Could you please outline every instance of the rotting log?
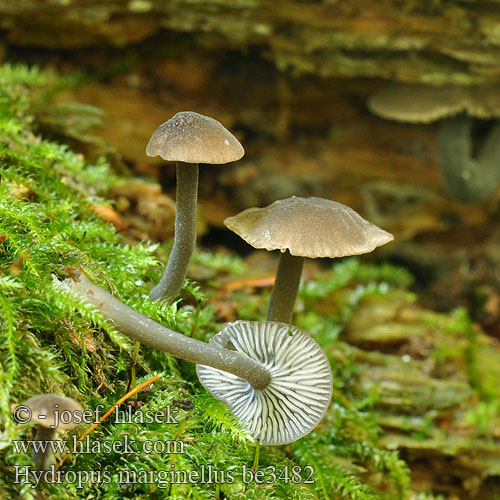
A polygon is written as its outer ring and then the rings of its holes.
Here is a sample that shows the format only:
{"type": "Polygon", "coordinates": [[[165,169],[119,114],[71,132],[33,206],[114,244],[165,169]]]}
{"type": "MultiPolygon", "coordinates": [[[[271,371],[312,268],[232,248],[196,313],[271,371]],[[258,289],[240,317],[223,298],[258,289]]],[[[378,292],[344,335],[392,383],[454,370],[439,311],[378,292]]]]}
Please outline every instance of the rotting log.
{"type": "Polygon", "coordinates": [[[448,494],[468,492],[469,497],[488,498],[489,493],[481,493],[490,480],[498,482],[500,474],[500,440],[498,415],[487,413],[488,403],[497,399],[500,376],[500,350],[497,342],[460,314],[448,316],[426,310],[408,300],[403,292],[392,292],[388,295],[364,298],[341,336],[349,345],[341,343],[331,348],[331,356],[343,359],[346,355],[360,367],[354,390],[358,397],[372,398],[375,418],[385,431],[381,439],[387,448],[400,450],[414,472],[414,482],[423,486],[431,483],[435,491],[448,494]]]}
{"type": "Polygon", "coordinates": [[[180,0],[131,0],[90,2],[83,0],[68,0],[64,2],[30,0],[23,2],[0,0],[0,25],[7,45],[53,48],[73,48],[106,46],[121,47],[138,43],[167,31],[191,34],[196,43],[206,46],[244,50],[251,46],[261,47],[281,70],[296,74],[310,73],[323,77],[377,77],[408,82],[418,82],[437,85],[445,83],[473,84],[495,82],[500,78],[500,9],[497,1],[461,2],[457,0],[446,2],[395,1],[373,2],[354,0],[349,2],[282,0],[208,0],[204,1],[180,0]]]}

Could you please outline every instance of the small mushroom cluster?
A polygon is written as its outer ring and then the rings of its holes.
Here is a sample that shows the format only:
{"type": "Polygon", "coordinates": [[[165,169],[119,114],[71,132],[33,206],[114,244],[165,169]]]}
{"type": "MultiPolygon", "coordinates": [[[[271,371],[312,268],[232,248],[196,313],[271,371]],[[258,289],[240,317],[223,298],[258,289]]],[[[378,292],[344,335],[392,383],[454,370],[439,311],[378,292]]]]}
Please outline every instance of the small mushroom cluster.
{"type": "Polygon", "coordinates": [[[438,155],[438,162],[444,184],[448,193],[460,201],[469,203],[482,201],[489,197],[500,183],[500,123],[494,123],[476,156],[473,154],[472,133],[475,119],[492,120],[500,117],[500,86],[475,86],[467,87],[456,85],[448,85],[437,87],[417,85],[391,84],[369,97],[368,106],[371,111],[381,117],[407,123],[428,123],[441,121],[437,137],[438,155]]]}
{"type": "MultiPolygon", "coordinates": [[[[211,394],[225,403],[251,437],[264,444],[282,444],[294,441],[309,433],[322,419],[329,405],[332,391],[332,371],[326,355],[310,334],[290,324],[300,280],[304,258],[337,257],[366,253],[392,240],[393,236],[365,220],[353,210],[339,203],[319,198],[291,198],[278,201],[265,208],[250,208],[224,222],[227,226],[256,248],[281,251],[275,285],[271,297],[266,321],[237,321],[228,325],[207,343],[196,340],[169,329],[135,311],[89,280],[83,270],[72,272],[69,279],[55,284],[74,294],[81,300],[96,307],[120,331],[134,340],[196,364],[200,382],[211,394]]],[[[150,295],[152,300],[174,300],[180,292],[196,241],[195,221],[197,197],[198,163],[221,164],[240,159],[245,152],[235,137],[217,121],[193,112],[181,112],[160,126],[151,137],[146,151],[149,156],[161,156],[164,160],[177,162],[177,207],[174,245],[160,283],[154,287],[150,295]]]]}

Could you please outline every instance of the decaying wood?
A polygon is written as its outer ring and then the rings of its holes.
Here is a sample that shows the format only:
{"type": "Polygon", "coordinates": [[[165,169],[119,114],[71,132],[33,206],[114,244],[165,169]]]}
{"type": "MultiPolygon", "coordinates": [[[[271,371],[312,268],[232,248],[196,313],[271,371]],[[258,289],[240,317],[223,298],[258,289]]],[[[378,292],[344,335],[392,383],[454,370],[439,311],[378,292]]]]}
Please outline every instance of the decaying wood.
{"type": "Polygon", "coordinates": [[[282,71],[298,74],[310,73],[323,77],[377,77],[401,81],[434,84],[453,83],[466,84],[498,81],[500,74],[500,7],[497,1],[406,1],[390,0],[380,1],[354,0],[349,2],[288,0],[208,0],[204,1],[176,0],[145,0],[88,2],[84,0],[68,0],[63,2],[30,0],[22,2],[2,0],[0,4],[1,25],[7,44],[56,48],[96,47],[106,45],[118,47],[134,44],[167,31],[190,34],[197,44],[243,50],[251,46],[261,47],[282,71]]]}
{"type": "Polygon", "coordinates": [[[376,419],[384,429],[382,441],[388,449],[399,449],[412,466],[416,486],[424,488],[429,485],[437,492],[463,495],[465,491],[470,497],[487,498],[490,492],[481,493],[481,487],[487,488],[488,478],[500,476],[500,438],[498,418],[492,416],[479,425],[473,416],[481,412],[480,394],[487,401],[489,391],[497,391],[500,377],[500,350],[497,342],[472,324],[457,327],[449,317],[426,310],[406,299],[402,292],[365,299],[349,323],[341,338],[349,343],[331,347],[331,355],[341,363],[348,357],[360,365],[359,374],[355,388],[357,395],[372,400],[376,419]]]}

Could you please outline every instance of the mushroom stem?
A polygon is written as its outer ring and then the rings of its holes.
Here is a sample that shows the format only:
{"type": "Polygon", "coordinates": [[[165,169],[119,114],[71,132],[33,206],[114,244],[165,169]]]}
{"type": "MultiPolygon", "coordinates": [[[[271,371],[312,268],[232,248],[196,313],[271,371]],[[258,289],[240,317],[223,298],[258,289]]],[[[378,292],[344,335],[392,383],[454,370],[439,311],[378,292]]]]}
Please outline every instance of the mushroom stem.
{"type": "Polygon", "coordinates": [[[160,282],[150,291],[150,299],[157,300],[164,297],[170,302],[174,300],[181,290],[196,242],[196,217],[199,169],[197,164],[192,164],[177,162],[176,167],[177,184],[176,191],[176,207],[174,243],[163,275],[160,282]]]}
{"type": "Polygon", "coordinates": [[[500,127],[497,123],[489,133],[478,155],[474,157],[473,153],[472,134],[474,122],[472,118],[464,115],[460,115],[444,121],[440,127],[437,138],[439,157],[439,165],[444,183],[448,192],[462,202],[471,203],[484,201],[498,185],[500,181],[500,150],[499,146],[500,132],[500,127]]]}
{"type": "MultiPolygon", "coordinates": [[[[51,462],[51,450],[50,446],[43,447],[45,446],[41,444],[35,450],[32,457],[35,465],[35,470],[41,471],[45,471],[49,469],[51,462]]],[[[51,441],[54,439],[56,432],[57,428],[48,428],[38,425],[38,427],[35,439],[36,441],[43,442],[51,441]]]]}
{"type": "Polygon", "coordinates": [[[458,116],[444,120],[440,127],[437,137],[437,141],[439,157],[439,165],[443,181],[447,191],[453,196],[459,200],[465,202],[472,202],[477,201],[478,193],[474,193],[472,187],[473,178],[475,173],[475,161],[472,157],[472,142],[471,138],[472,124],[472,118],[464,115],[458,116]]]}
{"type": "Polygon", "coordinates": [[[279,262],[274,286],[271,295],[266,318],[267,321],[276,321],[290,324],[300,283],[304,259],[304,257],[294,256],[287,250],[280,254],[279,262]]]}
{"type": "Polygon", "coordinates": [[[143,315],[121,302],[101,287],[93,283],[82,273],[73,273],[72,278],[66,281],[70,290],[77,292],[85,301],[96,306],[101,313],[114,324],[116,328],[129,337],[153,348],[167,352],[177,357],[193,363],[205,365],[233,374],[245,380],[256,389],[263,389],[271,382],[271,376],[269,370],[260,362],[238,352],[222,348],[188,337],[164,327],[148,317],[143,315]]]}

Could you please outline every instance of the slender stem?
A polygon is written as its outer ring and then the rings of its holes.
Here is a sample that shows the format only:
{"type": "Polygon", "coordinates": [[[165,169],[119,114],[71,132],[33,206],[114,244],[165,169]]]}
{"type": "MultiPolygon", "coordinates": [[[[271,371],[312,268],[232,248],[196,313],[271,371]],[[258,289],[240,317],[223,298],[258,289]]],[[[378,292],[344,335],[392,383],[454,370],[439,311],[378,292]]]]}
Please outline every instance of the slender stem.
{"type": "Polygon", "coordinates": [[[256,444],[254,459],[252,470],[255,473],[258,469],[260,454],[260,441],[258,440],[257,439],[256,444]]]}
{"type": "MultiPolygon", "coordinates": [[[[51,463],[51,449],[48,445],[42,452],[43,446],[40,446],[33,454],[33,459],[36,470],[42,471],[49,470],[51,463]]],[[[55,436],[56,430],[55,428],[47,428],[39,425],[37,431],[35,439],[37,441],[49,441],[53,440],[55,436]]]]}
{"type": "Polygon", "coordinates": [[[482,146],[478,156],[478,161],[484,176],[483,182],[489,186],[489,188],[485,197],[498,187],[500,180],[500,123],[498,120],[490,130],[482,146]]]}
{"type": "MultiPolygon", "coordinates": [[[[186,415],[183,420],[182,420],[176,433],[174,437],[173,442],[178,441],[180,436],[184,430],[189,418],[189,415],[186,415]]],[[[172,472],[174,472],[176,467],[176,462],[177,454],[173,453],[175,454],[170,454],[171,464],[171,468],[172,472]]],[[[172,492],[172,488],[174,483],[173,481],[169,483],[168,496],[171,496],[172,492]]]]}
{"type": "Polygon", "coordinates": [[[290,324],[298,291],[301,277],[304,259],[303,257],[293,256],[292,256],[288,250],[280,254],[279,262],[275,282],[270,299],[266,320],[282,322],[290,324]]]}
{"type": "MultiPolygon", "coordinates": [[[[132,362],[129,387],[127,391],[136,387],[136,372],[137,360],[139,353],[140,346],[140,342],[135,341],[135,344],[132,357],[132,362]]],[[[138,399],[137,392],[134,396],[134,404],[136,411],[138,408],[138,399]]]]}
{"type": "Polygon", "coordinates": [[[101,287],[93,283],[82,273],[73,273],[72,278],[66,281],[70,289],[75,291],[87,302],[95,305],[104,316],[113,323],[116,328],[132,339],[159,350],[167,352],[177,357],[193,363],[205,365],[231,373],[246,380],[256,389],[263,389],[269,384],[271,377],[269,370],[260,362],[238,352],[218,347],[186,336],[160,325],[150,318],[141,314],[121,302],[101,287]]]}
{"type": "Polygon", "coordinates": [[[190,334],[189,337],[192,338],[193,338],[195,332],[197,327],[198,322],[201,309],[201,301],[198,301],[197,306],[195,312],[193,321],[190,334]]]}
{"type": "Polygon", "coordinates": [[[177,162],[176,167],[177,178],[176,197],[175,236],[173,245],[166,268],[160,282],[153,289],[150,293],[150,298],[155,301],[163,297],[170,302],[176,298],[182,287],[196,242],[196,218],[198,183],[198,164],[192,164],[177,162]]]}
{"type": "MultiPolygon", "coordinates": [[[[154,287],[150,293],[151,300],[157,300],[164,297],[168,302],[172,302],[178,295],[183,285],[191,258],[196,242],[196,218],[199,168],[197,164],[192,164],[176,162],[176,175],[177,179],[176,196],[175,235],[173,245],[165,271],[159,283],[154,287]]],[[[140,343],[136,341],[131,372],[131,380],[132,388],[135,384],[136,361],[140,343]]],[[[137,395],[134,402],[137,408],[137,395]]]]}
{"type": "Polygon", "coordinates": [[[438,152],[439,154],[438,161],[444,186],[449,194],[461,201],[468,202],[475,201],[476,195],[471,188],[471,182],[474,172],[477,168],[476,162],[472,157],[473,149],[471,135],[473,121],[471,117],[465,116],[464,114],[444,120],[440,126],[437,137],[438,152]]]}
{"type": "Polygon", "coordinates": [[[488,198],[500,182],[500,124],[496,124],[489,132],[478,154],[474,154],[472,137],[474,122],[473,118],[463,115],[444,120],[440,127],[437,137],[438,152],[439,154],[438,161],[444,185],[448,192],[458,200],[467,203],[481,202],[488,198]]]}

